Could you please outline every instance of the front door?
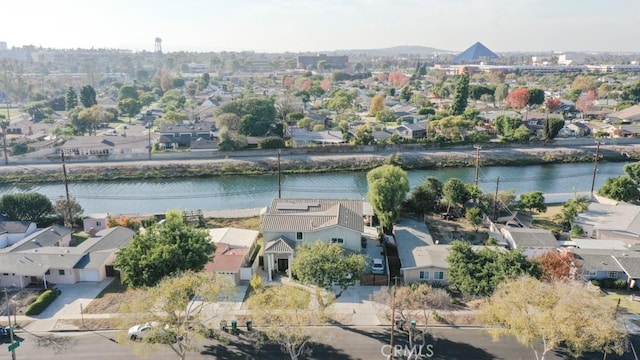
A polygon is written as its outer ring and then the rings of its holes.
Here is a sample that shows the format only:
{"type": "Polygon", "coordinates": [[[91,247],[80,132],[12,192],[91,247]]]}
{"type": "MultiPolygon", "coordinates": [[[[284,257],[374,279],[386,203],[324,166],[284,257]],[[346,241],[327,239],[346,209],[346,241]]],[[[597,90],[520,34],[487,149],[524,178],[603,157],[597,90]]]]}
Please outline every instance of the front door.
{"type": "Polygon", "coordinates": [[[286,259],[278,259],[278,271],[281,272],[285,272],[288,268],[288,259],[284,258],[286,259]]]}

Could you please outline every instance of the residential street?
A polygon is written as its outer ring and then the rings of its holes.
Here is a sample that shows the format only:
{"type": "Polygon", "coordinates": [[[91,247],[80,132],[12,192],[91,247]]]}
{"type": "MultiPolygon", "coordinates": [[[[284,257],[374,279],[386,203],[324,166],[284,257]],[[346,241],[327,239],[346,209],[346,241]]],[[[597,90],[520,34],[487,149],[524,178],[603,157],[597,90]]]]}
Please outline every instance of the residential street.
{"type": "MultiPolygon", "coordinates": [[[[535,359],[533,351],[524,347],[511,338],[504,338],[495,343],[485,331],[476,329],[461,329],[439,328],[433,330],[433,338],[425,338],[426,345],[422,347],[422,359],[472,359],[476,360],[491,359],[524,360],[535,359]]],[[[24,340],[16,352],[17,359],[71,359],[90,359],[94,360],[109,359],[139,359],[140,348],[135,352],[131,343],[119,344],[115,342],[119,333],[111,331],[90,333],[59,333],[55,335],[69,339],[65,344],[62,352],[56,353],[50,348],[38,347],[34,336],[23,333],[17,335],[24,340]]],[[[311,355],[306,359],[333,359],[338,360],[365,359],[370,360],[386,358],[382,353],[388,354],[389,333],[387,327],[321,327],[313,329],[315,338],[321,343],[313,346],[311,355]]],[[[251,343],[245,339],[245,333],[237,337],[228,335],[229,343],[225,344],[215,341],[207,341],[200,345],[198,353],[189,354],[188,359],[289,359],[288,355],[282,353],[279,346],[268,345],[257,351],[251,343]]],[[[176,354],[166,347],[152,355],[152,359],[176,359],[176,354]]],[[[621,359],[635,359],[632,352],[628,352],[623,356],[607,356],[608,360],[621,359]]],[[[396,345],[405,346],[406,335],[396,335],[396,345]]],[[[554,352],[545,359],[571,359],[554,352]]],[[[602,359],[602,354],[592,354],[581,359],[602,359]]],[[[637,337],[633,340],[636,347],[640,346],[640,341],[637,337]]],[[[5,345],[1,345],[0,349],[6,349],[5,345]]]]}

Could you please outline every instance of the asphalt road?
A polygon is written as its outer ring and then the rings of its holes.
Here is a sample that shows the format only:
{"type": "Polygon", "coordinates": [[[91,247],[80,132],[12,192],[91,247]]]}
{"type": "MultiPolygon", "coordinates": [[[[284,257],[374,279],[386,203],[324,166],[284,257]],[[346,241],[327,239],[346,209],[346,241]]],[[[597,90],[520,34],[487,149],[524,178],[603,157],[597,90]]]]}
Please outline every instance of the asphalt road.
{"type": "MultiPolygon", "coordinates": [[[[503,338],[495,343],[485,331],[476,329],[433,329],[433,337],[427,337],[421,349],[421,359],[471,359],[476,360],[503,359],[508,360],[535,359],[533,351],[524,347],[511,338],[503,338]]],[[[140,348],[134,349],[134,345],[128,341],[122,344],[117,343],[118,334],[114,332],[97,332],[95,333],[64,333],[55,335],[67,340],[59,353],[48,347],[38,347],[37,342],[33,336],[24,333],[18,334],[24,340],[16,351],[16,359],[44,360],[67,359],[71,360],[134,359],[142,358],[140,348]]],[[[313,329],[315,338],[319,343],[312,346],[312,353],[304,359],[365,360],[385,359],[384,354],[389,354],[389,336],[388,329],[379,327],[353,327],[349,328],[323,327],[313,329]]],[[[267,345],[258,350],[241,333],[240,337],[228,336],[229,342],[225,344],[214,341],[206,341],[199,346],[197,351],[188,354],[188,359],[218,359],[222,360],[241,359],[289,359],[288,355],[282,352],[280,347],[275,345],[267,345]]],[[[154,353],[145,352],[148,358],[159,359],[177,359],[176,354],[166,347],[154,353]]],[[[630,351],[622,356],[608,356],[607,360],[624,359],[636,359],[630,351]]],[[[0,359],[10,356],[7,352],[7,342],[0,344],[0,359]]],[[[559,353],[551,353],[545,359],[572,359],[559,353]]],[[[405,344],[406,336],[398,334],[396,344],[403,349],[405,344]]],[[[592,354],[581,359],[603,359],[602,354],[592,354]]],[[[640,345],[640,339],[634,337],[633,342],[637,349],[640,345]]]]}

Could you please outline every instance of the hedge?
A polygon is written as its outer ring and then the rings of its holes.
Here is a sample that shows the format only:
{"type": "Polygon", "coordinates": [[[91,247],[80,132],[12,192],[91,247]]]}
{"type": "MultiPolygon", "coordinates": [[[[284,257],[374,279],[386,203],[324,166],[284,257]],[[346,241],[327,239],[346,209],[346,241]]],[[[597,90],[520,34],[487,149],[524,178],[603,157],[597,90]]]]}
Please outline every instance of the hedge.
{"type": "Polygon", "coordinates": [[[47,308],[49,304],[57,298],[58,294],[55,290],[45,290],[26,310],[24,314],[28,316],[40,314],[43,310],[47,308]]]}
{"type": "Polygon", "coordinates": [[[592,284],[599,287],[603,289],[607,289],[622,290],[628,289],[628,285],[627,280],[623,279],[604,278],[606,279],[595,279],[591,280],[592,284]]]}

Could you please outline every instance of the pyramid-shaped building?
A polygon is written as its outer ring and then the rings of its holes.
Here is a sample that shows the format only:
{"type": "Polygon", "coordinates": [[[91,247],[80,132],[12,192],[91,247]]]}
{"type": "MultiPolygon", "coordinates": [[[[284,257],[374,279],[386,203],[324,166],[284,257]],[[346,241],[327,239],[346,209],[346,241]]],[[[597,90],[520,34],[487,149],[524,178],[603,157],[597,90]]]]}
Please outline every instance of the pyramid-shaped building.
{"type": "Polygon", "coordinates": [[[500,57],[490,50],[480,42],[477,42],[463,52],[456,56],[452,61],[454,63],[471,63],[480,59],[495,59],[500,57]]]}

